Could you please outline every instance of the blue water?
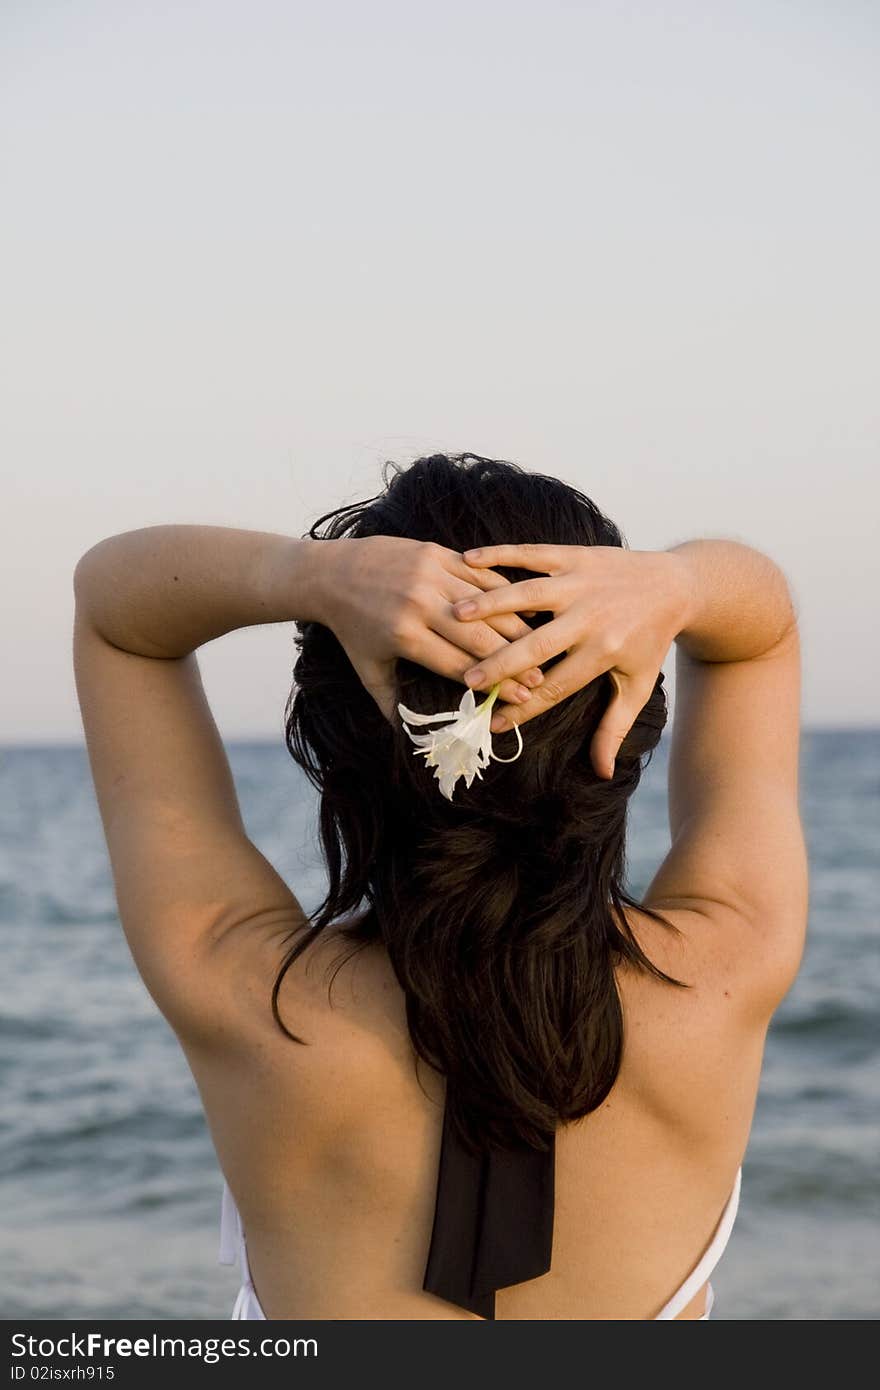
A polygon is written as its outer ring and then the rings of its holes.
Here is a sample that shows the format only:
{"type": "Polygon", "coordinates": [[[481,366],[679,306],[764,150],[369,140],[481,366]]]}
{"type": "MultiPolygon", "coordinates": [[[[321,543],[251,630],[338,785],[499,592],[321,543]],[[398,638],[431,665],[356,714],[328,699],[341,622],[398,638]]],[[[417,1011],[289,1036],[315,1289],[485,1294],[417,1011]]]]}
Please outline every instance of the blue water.
{"type": "MultiPolygon", "coordinates": [[[[51,1318],[228,1318],[237,1287],[236,1271],[216,1264],[221,1181],[194,1082],[173,1034],[140,983],[119,926],[107,856],[84,748],[5,748],[0,750],[0,1316],[51,1318]]],[[[802,742],[801,801],[811,861],[811,925],[802,972],[772,1024],[735,1233],[714,1280],[718,1299],[713,1317],[726,1319],[873,1318],[880,1312],[880,1241],[877,1237],[880,1070],[878,907],[880,900],[880,731],[807,731],[802,742]]],[[[324,882],[314,834],[314,792],[279,745],[230,745],[228,750],[248,832],[310,910],[320,900],[324,882]]],[[[665,799],[666,740],[662,741],[632,807],[629,888],[641,893],[668,847],[665,799]]]]}

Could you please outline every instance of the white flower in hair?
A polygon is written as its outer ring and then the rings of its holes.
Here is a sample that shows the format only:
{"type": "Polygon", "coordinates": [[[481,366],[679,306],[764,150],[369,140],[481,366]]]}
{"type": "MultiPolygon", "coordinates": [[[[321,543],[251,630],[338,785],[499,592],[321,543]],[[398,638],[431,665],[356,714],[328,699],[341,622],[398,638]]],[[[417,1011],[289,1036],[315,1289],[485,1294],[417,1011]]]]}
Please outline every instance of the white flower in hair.
{"type": "Polygon", "coordinates": [[[435,779],[439,780],[441,793],[451,801],[453,788],[460,777],[464,777],[469,789],[475,775],[482,778],[480,769],[488,766],[490,759],[511,763],[521,755],[523,743],[519,728],[514,726],[519,744],[518,752],[512,758],[498,758],[492,750],[492,738],[490,727],[491,713],[500,688],[499,684],[492,687],[484,701],[477,707],[473,690],[467,688],[458,710],[429,714],[418,714],[399,703],[397,707],[408,735],[417,747],[414,754],[425,754],[427,766],[435,768],[435,779]],[[424,734],[413,734],[405,724],[425,725],[441,721],[448,722],[448,728],[424,734]]]}

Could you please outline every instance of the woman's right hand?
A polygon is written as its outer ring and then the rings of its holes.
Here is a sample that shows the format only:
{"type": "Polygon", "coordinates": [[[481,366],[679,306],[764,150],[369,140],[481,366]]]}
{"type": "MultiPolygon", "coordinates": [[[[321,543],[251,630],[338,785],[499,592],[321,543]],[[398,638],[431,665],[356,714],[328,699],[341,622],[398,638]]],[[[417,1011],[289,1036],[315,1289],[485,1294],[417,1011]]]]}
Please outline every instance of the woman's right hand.
{"type": "Polygon", "coordinates": [[[611,779],[618,748],[649,698],[672,641],[685,626],[692,604],[690,573],[685,557],[670,551],[631,551],[620,547],[535,544],[489,546],[464,553],[464,560],[475,569],[500,566],[533,570],[549,577],[538,577],[494,589],[455,603],[452,610],[461,621],[486,620],[504,613],[553,612],[554,619],[482,660],[464,675],[471,688],[486,690],[505,678],[567,651],[523,704],[497,706],[490,726],[493,731],[519,726],[609,671],[616,689],[591,743],[591,760],[598,775],[611,779]]]}

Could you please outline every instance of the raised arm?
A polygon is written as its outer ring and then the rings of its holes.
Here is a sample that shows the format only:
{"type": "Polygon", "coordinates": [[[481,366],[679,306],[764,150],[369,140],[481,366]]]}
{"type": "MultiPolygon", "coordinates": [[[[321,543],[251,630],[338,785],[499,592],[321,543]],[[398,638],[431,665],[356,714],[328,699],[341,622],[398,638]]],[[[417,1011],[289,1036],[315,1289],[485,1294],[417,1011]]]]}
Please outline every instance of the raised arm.
{"type": "MultiPolygon", "coordinates": [[[[797,618],[784,574],[768,556],[734,540],[696,540],[659,552],[597,547],[520,544],[495,546],[464,554],[472,565],[524,567],[544,574],[453,606],[461,620],[526,609],[551,611],[554,620],[479,663],[478,671],[465,673],[468,683],[482,689],[531,662],[563,656],[524,705],[500,709],[491,725],[522,725],[607,671],[617,690],[593,736],[590,752],[598,775],[611,777],[618,749],[649,696],[671,643],[676,645],[677,695],[670,754],[669,793],[672,847],[644,897],[647,905],[708,920],[709,930],[695,933],[703,945],[723,941],[752,976],[747,994],[760,1010],[772,1009],[790,983],[802,952],[807,910],[807,862],[798,804],[800,656],[797,618]],[[728,930],[721,936],[710,928],[721,921],[728,930]]],[[[673,955],[667,963],[674,974],[678,961],[673,955]]]]}
{"type": "Polygon", "coordinates": [[[784,574],[769,557],[739,542],[700,539],[674,547],[688,573],[688,604],[676,643],[676,703],[669,758],[669,810],[672,847],[645,894],[645,903],[658,909],[689,908],[717,920],[732,917],[748,926],[746,942],[756,964],[756,999],[760,1007],[773,1008],[789,986],[802,954],[808,906],[807,856],[799,811],[800,647],[796,609],[784,574]]]}
{"type": "MultiPolygon", "coordinates": [[[[199,647],[240,627],[294,620],[338,623],[346,649],[369,678],[402,654],[438,653],[457,674],[475,656],[508,643],[486,624],[479,631],[454,623],[449,599],[481,589],[458,556],[445,568],[431,549],[415,541],[329,542],[226,527],[167,525],[110,536],[85,553],[75,570],[74,672],[96,795],[105,830],[121,920],[136,963],[156,1002],[181,1034],[213,1035],[239,1006],[241,974],[215,969],[217,958],[255,940],[254,925],[266,933],[285,932],[303,919],[302,909],[288,886],[246,834],[226,753],[205,695],[196,654],[199,647]],[[452,637],[459,626],[466,646],[459,648],[415,620],[411,608],[430,615],[452,637]],[[402,610],[417,634],[395,646],[402,610]],[[356,612],[347,611],[343,596],[355,590],[356,612]],[[368,561],[351,568],[363,543],[368,561]]],[[[502,621],[512,636],[527,626],[514,616],[502,621]]]]}

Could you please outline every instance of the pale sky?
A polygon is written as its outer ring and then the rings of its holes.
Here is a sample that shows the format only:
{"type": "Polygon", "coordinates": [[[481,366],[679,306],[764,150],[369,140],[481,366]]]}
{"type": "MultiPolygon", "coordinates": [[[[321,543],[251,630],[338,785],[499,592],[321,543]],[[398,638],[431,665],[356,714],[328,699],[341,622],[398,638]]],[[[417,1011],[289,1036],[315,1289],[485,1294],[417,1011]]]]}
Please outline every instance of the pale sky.
{"type": "MultiPolygon", "coordinates": [[[[73,566],[99,538],[155,523],[205,523],[301,534],[322,511],[379,491],[381,460],[471,449],[561,477],[588,493],[619,524],[633,548],[663,548],[695,535],[735,537],[768,552],[786,571],[799,605],[804,653],[804,723],[845,726],[877,722],[880,664],[877,660],[880,246],[880,9],[872,3],[532,0],[217,1],[6,0],[0,9],[0,334],[0,456],[3,470],[0,743],[82,740],[70,655],[73,566]]],[[[199,654],[207,691],[224,738],[280,736],[293,655],[290,627],[233,632],[199,654]]]]}

